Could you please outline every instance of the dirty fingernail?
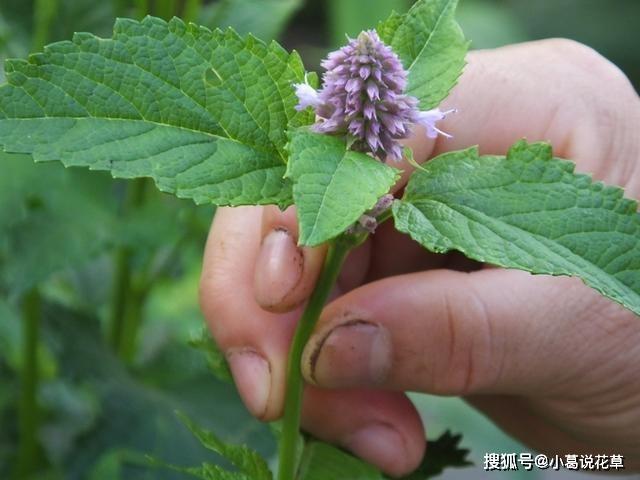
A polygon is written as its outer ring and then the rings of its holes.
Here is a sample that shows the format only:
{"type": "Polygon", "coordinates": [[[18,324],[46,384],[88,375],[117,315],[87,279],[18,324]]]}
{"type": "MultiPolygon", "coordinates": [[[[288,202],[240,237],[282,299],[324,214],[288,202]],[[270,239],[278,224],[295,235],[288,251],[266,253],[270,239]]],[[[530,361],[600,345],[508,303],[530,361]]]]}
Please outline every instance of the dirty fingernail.
{"type": "Polygon", "coordinates": [[[251,349],[232,349],[227,352],[226,358],[228,362],[238,391],[250,413],[256,417],[261,418],[265,415],[267,408],[271,385],[271,377],[269,364],[261,355],[251,349]]]}
{"type": "Polygon", "coordinates": [[[357,431],[346,438],[344,442],[345,447],[361,458],[381,467],[388,471],[402,470],[398,465],[406,461],[407,453],[404,441],[402,437],[396,429],[389,425],[381,423],[376,423],[365,427],[357,431]]]}
{"type": "Polygon", "coordinates": [[[391,366],[392,356],[392,348],[389,334],[382,326],[364,321],[354,320],[340,325],[334,328],[322,338],[315,342],[311,340],[305,353],[304,363],[305,375],[312,381],[319,385],[326,387],[343,387],[379,385],[386,380],[391,366]]]}
{"type": "Polygon", "coordinates": [[[278,305],[297,286],[302,276],[304,260],[303,254],[296,244],[290,233],[286,229],[279,228],[270,232],[263,240],[256,264],[254,287],[256,300],[261,306],[270,307],[278,305]]]}

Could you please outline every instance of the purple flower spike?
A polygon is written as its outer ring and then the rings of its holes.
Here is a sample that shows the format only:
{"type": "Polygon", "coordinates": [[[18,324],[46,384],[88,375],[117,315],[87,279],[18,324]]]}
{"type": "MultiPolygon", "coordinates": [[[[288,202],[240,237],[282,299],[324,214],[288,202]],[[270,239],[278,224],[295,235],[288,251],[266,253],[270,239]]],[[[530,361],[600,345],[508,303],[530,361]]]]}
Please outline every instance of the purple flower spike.
{"type": "Polygon", "coordinates": [[[408,138],[413,124],[424,125],[428,137],[433,138],[439,133],[450,137],[436,127],[436,122],[443,119],[450,111],[443,112],[437,109],[424,112],[419,111],[417,99],[404,93],[407,83],[407,75],[397,55],[381,41],[375,30],[362,31],[356,39],[350,39],[347,45],[329,54],[322,64],[326,71],[323,76],[323,87],[318,92],[306,83],[294,85],[299,101],[297,111],[312,106],[319,120],[312,128],[317,132],[331,134],[346,135],[353,150],[366,152],[381,160],[401,160],[402,148],[398,140],[408,138]]]}

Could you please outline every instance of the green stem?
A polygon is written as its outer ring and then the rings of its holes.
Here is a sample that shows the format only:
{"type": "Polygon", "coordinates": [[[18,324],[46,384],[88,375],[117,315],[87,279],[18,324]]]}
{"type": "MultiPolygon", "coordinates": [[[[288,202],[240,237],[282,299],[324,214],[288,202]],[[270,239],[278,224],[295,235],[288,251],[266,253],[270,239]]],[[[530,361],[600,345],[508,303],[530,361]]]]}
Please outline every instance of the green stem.
{"type": "Polygon", "coordinates": [[[174,16],[176,12],[176,0],[155,0],[154,4],[155,10],[154,14],[166,20],[170,20],[174,16]]]}
{"type": "Polygon", "coordinates": [[[183,0],[181,7],[181,15],[182,19],[186,22],[196,22],[197,20],[199,11],[200,11],[202,0],[183,0]]]}
{"type": "Polygon", "coordinates": [[[337,278],[344,260],[349,250],[359,243],[359,238],[352,236],[345,235],[338,238],[330,245],[320,277],[297,326],[289,354],[287,370],[287,384],[285,396],[285,405],[281,437],[279,447],[279,480],[294,480],[297,458],[297,446],[299,434],[301,408],[303,388],[303,380],[301,372],[301,359],[304,347],[308,340],[337,278]]]}
{"type": "Polygon", "coordinates": [[[131,274],[130,261],[131,253],[129,247],[120,247],[115,253],[114,264],[115,262],[115,269],[112,294],[111,317],[109,323],[110,327],[109,336],[109,342],[112,348],[115,352],[119,351],[125,328],[124,324],[129,290],[131,285],[131,274]]]}
{"type": "Polygon", "coordinates": [[[127,15],[129,6],[129,2],[126,0],[112,0],[112,4],[113,12],[114,13],[116,17],[122,17],[127,15]]]}
{"type": "Polygon", "coordinates": [[[389,208],[386,210],[376,218],[377,224],[379,226],[393,217],[393,213],[392,208],[389,208]]]}
{"type": "MultiPolygon", "coordinates": [[[[123,346],[126,342],[126,335],[136,334],[138,319],[131,319],[131,315],[127,313],[130,307],[132,284],[132,250],[127,246],[122,246],[115,252],[115,264],[108,337],[113,350],[125,358],[123,346]],[[136,323],[136,327],[127,324],[132,322],[136,323]]],[[[131,209],[141,205],[144,201],[144,197],[146,181],[142,178],[134,180],[128,187],[127,196],[124,203],[122,214],[126,215],[131,209]]]]}
{"type": "Polygon", "coordinates": [[[51,26],[56,14],[58,11],[58,0],[36,0],[34,11],[34,25],[32,41],[32,50],[36,51],[40,51],[49,40],[51,26]]]}
{"type": "Polygon", "coordinates": [[[134,6],[135,14],[138,19],[142,19],[148,14],[152,13],[149,7],[149,0],[134,0],[134,6]]]}
{"type": "Polygon", "coordinates": [[[146,296],[145,292],[138,289],[133,289],[130,294],[125,317],[123,334],[121,343],[119,347],[119,355],[125,362],[130,363],[134,360],[136,351],[138,332],[142,323],[143,313],[146,296]]]}
{"type": "Polygon", "coordinates": [[[37,451],[37,436],[39,417],[37,402],[38,378],[38,351],[39,327],[41,315],[41,299],[38,291],[35,287],[25,296],[22,307],[24,339],[23,348],[23,357],[21,377],[21,386],[19,410],[19,435],[18,456],[16,466],[16,478],[27,478],[35,472],[37,451]]]}

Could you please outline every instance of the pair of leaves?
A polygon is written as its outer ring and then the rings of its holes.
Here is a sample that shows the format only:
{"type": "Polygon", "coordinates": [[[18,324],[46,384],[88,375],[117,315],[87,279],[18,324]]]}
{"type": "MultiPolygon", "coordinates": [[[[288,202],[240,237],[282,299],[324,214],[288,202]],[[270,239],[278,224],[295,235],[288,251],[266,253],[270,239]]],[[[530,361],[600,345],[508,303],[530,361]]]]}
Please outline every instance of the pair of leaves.
{"type": "MultiPolygon", "coordinates": [[[[574,174],[574,163],[553,158],[550,145],[542,143],[531,144],[521,141],[512,146],[507,156],[479,156],[477,148],[445,154],[429,162],[413,175],[406,188],[404,198],[394,204],[393,211],[396,228],[409,235],[429,250],[442,253],[455,249],[478,261],[540,274],[577,276],[600,293],[640,315],[640,219],[635,201],[625,199],[620,188],[604,186],[585,175],[574,174]]],[[[355,174],[351,176],[352,188],[343,198],[345,204],[356,197],[364,198],[363,183],[355,174]]],[[[311,141],[304,142],[308,134],[293,139],[292,145],[300,144],[300,158],[304,160],[317,148],[311,141]]],[[[299,179],[309,183],[310,190],[315,182],[322,185],[318,172],[303,172],[299,179]]],[[[369,174],[369,192],[374,192],[376,175],[369,174]]],[[[343,206],[337,201],[332,210],[339,212],[343,206]]],[[[349,176],[339,175],[340,182],[346,182],[349,176]]],[[[294,163],[289,165],[290,171],[301,167],[294,163]]],[[[302,206],[308,199],[300,195],[299,201],[302,206]]],[[[320,216],[313,225],[320,220],[327,221],[327,216],[320,216]]],[[[317,238],[310,235],[301,238],[305,240],[317,238]]],[[[305,221],[303,209],[299,220],[305,221]]]]}
{"type": "MultiPolygon", "coordinates": [[[[346,151],[344,144],[333,138],[302,132],[291,133],[294,137],[309,136],[286,149],[287,132],[313,122],[312,111],[296,112],[293,84],[304,81],[304,68],[298,54],[285,52],[277,43],[264,44],[250,35],[243,38],[231,30],[214,32],[173,19],[169,23],[148,16],[141,22],[117,20],[112,39],[104,40],[89,34],[76,34],[71,42],[61,42],[46,47],[44,53],[30,56],[29,61],[11,60],[6,63],[8,85],[0,87],[0,143],[7,152],[30,153],[36,161],[60,160],[67,166],[75,165],[110,171],[116,178],[152,177],[160,189],[202,203],[222,205],[260,204],[299,205],[301,244],[316,245],[336,236],[374,205],[378,197],[387,192],[396,180],[396,173],[363,154],[346,151]],[[299,151],[311,142],[332,161],[299,151]],[[364,194],[351,196],[348,186],[355,182],[364,194]]],[[[460,74],[466,47],[453,17],[456,1],[420,0],[406,16],[393,15],[380,29],[400,55],[408,69],[410,86],[429,80],[427,99],[420,90],[414,92],[424,105],[442,100],[460,74]],[[446,45],[446,57],[431,55],[446,45]]]]}

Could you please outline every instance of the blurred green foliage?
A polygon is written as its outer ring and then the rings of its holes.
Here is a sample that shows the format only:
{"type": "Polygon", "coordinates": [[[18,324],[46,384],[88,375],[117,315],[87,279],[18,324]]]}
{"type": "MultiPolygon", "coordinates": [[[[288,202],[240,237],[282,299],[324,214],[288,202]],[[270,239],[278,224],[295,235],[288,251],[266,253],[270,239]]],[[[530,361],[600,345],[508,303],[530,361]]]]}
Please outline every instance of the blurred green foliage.
{"type": "MultiPolygon", "coordinates": [[[[175,200],[142,185],[140,201],[128,202],[132,188],[103,174],[64,168],[58,165],[34,165],[28,157],[0,154],[0,478],[14,478],[20,440],[21,376],[28,361],[34,360],[38,383],[36,399],[40,423],[35,433],[37,447],[30,461],[34,478],[99,479],[180,478],[175,472],[148,470],[144,454],[152,454],[174,464],[194,465],[210,457],[172,413],[177,408],[229,441],[247,442],[268,456],[275,447],[268,430],[248,417],[232,386],[214,379],[207,361],[218,367],[221,359],[204,355],[186,344],[203,329],[197,302],[197,287],[204,240],[213,209],[175,200]],[[118,260],[124,258],[120,272],[129,282],[120,306],[134,312],[132,355],[123,355],[109,340],[118,280],[118,260]],[[20,307],[27,292],[35,288],[43,298],[41,330],[33,359],[25,355],[27,339],[20,307]]],[[[384,19],[392,8],[402,12],[410,7],[411,0],[124,0],[0,0],[0,58],[23,57],[50,42],[70,38],[74,31],[89,31],[102,36],[109,36],[115,16],[179,15],[211,27],[233,25],[239,31],[266,39],[280,37],[286,46],[300,50],[309,68],[315,70],[328,50],[344,43],[344,33],[352,36],[384,19]]],[[[617,64],[640,90],[640,28],[640,1],[630,0],[461,0],[458,18],[474,48],[491,48],[517,42],[550,37],[569,37],[588,44],[617,64]]],[[[522,449],[461,401],[415,396],[433,435],[451,428],[464,434],[463,444],[470,447],[477,464],[485,451],[518,451],[522,449]]]]}
{"type": "Polygon", "coordinates": [[[380,22],[386,19],[391,11],[403,12],[409,9],[412,2],[405,0],[369,0],[365,2],[361,1],[328,0],[326,6],[329,16],[328,29],[332,46],[337,47],[345,43],[345,35],[354,39],[360,31],[373,28],[380,22]]]}

